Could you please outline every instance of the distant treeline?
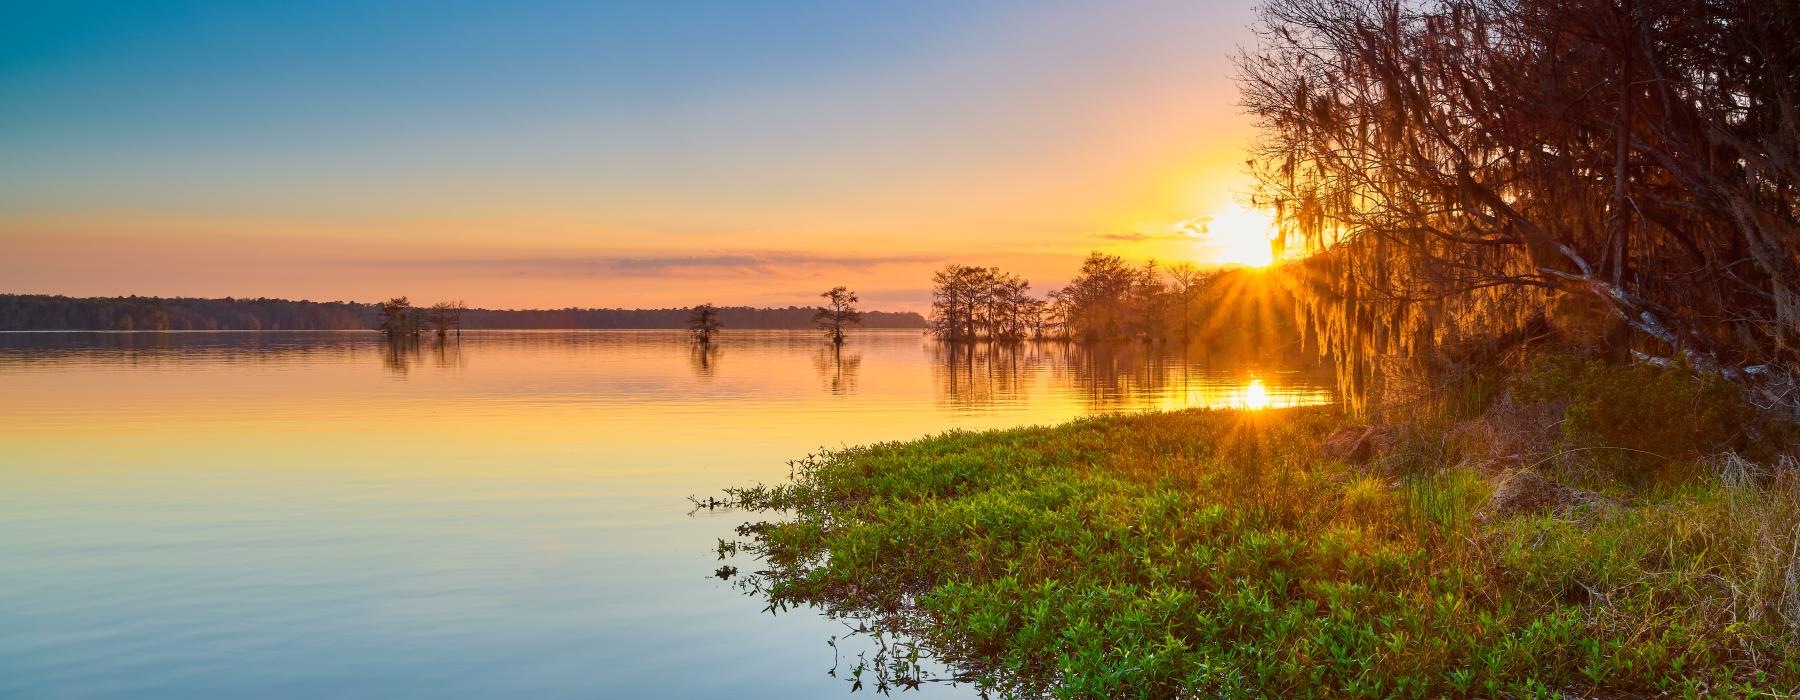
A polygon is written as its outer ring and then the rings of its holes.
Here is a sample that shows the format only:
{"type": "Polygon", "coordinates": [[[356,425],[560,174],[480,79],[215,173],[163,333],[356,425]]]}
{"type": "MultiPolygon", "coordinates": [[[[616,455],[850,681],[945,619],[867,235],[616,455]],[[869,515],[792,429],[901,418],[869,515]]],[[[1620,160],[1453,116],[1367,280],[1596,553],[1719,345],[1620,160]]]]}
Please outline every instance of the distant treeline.
{"type": "MultiPolygon", "coordinates": [[[[635,309],[490,310],[472,309],[463,316],[465,328],[519,329],[550,328],[619,329],[651,329],[688,328],[691,308],[635,309]]],[[[719,307],[719,320],[725,329],[818,329],[813,320],[817,307],[790,306],[782,308],[719,307]]],[[[912,312],[867,311],[862,313],[862,328],[883,328],[923,329],[929,326],[923,315],[912,312]]]]}
{"type": "MultiPolygon", "coordinates": [[[[320,302],[273,299],[218,299],[142,297],[76,298],[62,296],[0,294],[0,331],[45,330],[342,330],[375,328],[379,304],[335,301],[320,302]]],[[[688,309],[591,309],[571,308],[555,310],[504,310],[470,309],[462,316],[462,327],[472,329],[670,329],[687,327],[688,309]]],[[[813,329],[814,308],[793,306],[781,308],[721,307],[720,320],[727,329],[813,329]]],[[[864,328],[926,328],[928,322],[917,313],[869,311],[862,316],[864,328]]]]}
{"type": "Polygon", "coordinates": [[[272,299],[217,299],[140,297],[84,298],[44,295],[0,295],[0,330],[14,331],[29,330],[316,330],[372,328],[377,305],[346,302],[319,302],[272,299]]]}

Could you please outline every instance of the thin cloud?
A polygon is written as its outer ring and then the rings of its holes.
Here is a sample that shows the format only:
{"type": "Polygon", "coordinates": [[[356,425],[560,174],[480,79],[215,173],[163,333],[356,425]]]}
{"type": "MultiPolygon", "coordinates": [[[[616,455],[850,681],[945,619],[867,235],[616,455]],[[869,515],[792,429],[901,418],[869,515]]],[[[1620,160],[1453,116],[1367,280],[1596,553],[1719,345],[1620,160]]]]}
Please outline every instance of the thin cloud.
{"type": "Polygon", "coordinates": [[[935,259],[918,256],[829,256],[781,253],[730,254],[681,256],[570,256],[518,258],[437,258],[357,261],[357,266],[441,269],[471,274],[541,275],[548,276],[679,276],[686,274],[745,276],[776,275],[810,269],[833,269],[866,270],[885,265],[930,263],[935,259]]]}
{"type": "Polygon", "coordinates": [[[1210,234],[1209,227],[1214,218],[1208,214],[1178,222],[1170,227],[1171,237],[1183,237],[1198,238],[1210,234]]]}
{"type": "Polygon", "coordinates": [[[1186,230],[1178,228],[1165,233],[1149,233],[1136,231],[1120,232],[1111,232],[1090,234],[1090,237],[1101,240],[1124,242],[1136,242],[1174,240],[1186,240],[1192,236],[1186,230]]]}

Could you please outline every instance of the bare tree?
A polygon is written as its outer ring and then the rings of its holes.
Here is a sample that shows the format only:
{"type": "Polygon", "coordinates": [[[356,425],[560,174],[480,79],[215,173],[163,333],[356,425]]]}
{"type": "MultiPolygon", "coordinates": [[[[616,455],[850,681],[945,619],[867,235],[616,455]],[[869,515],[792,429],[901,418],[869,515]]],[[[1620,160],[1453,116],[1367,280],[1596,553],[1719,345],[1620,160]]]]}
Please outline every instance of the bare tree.
{"type": "Polygon", "coordinates": [[[847,326],[861,323],[862,313],[854,307],[859,301],[857,294],[842,286],[837,286],[819,295],[827,300],[825,305],[818,308],[813,317],[815,324],[825,332],[834,345],[843,345],[847,326]]]}

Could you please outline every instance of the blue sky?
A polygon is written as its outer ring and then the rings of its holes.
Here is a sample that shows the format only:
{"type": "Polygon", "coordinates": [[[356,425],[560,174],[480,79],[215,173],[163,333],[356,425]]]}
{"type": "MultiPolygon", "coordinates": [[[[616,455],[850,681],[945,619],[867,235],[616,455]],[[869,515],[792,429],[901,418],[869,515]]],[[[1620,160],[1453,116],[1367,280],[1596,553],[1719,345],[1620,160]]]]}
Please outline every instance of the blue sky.
{"type": "Polygon", "coordinates": [[[389,282],[445,294],[414,251],[426,245],[461,272],[474,300],[519,304],[676,303],[698,285],[768,304],[850,272],[873,279],[874,298],[912,305],[932,264],[951,259],[1009,265],[1047,279],[1088,248],[1218,209],[1230,201],[1247,126],[1235,110],[1228,55],[1247,37],[1247,3],[751,3],[328,2],[11,2],[0,12],[0,234],[24,254],[0,272],[33,292],[370,297],[389,282]],[[547,260],[827,259],[844,247],[865,267],[835,271],[828,262],[669,272],[669,287],[575,279],[547,260]],[[354,273],[324,250],[359,244],[354,273]],[[472,261],[496,272],[470,279],[472,261]],[[869,271],[869,258],[901,260],[869,271]]]}

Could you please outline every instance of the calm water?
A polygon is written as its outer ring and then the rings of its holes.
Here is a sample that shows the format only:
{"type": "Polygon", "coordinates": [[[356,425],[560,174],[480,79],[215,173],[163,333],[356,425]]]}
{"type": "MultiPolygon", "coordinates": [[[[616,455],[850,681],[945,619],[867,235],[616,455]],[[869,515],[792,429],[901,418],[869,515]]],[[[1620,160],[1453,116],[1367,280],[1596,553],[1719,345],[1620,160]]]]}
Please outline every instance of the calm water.
{"type": "MultiPolygon", "coordinates": [[[[825,674],[833,655],[824,642],[844,626],[805,611],[773,617],[712,573],[714,542],[745,518],[737,513],[687,515],[685,496],[787,476],[786,461],[817,448],[914,437],[943,430],[1051,423],[1087,413],[1240,404],[1253,377],[1273,404],[1327,402],[1329,376],[1269,368],[1220,368],[1135,347],[1092,351],[1055,344],[953,353],[913,332],[862,332],[835,355],[813,333],[735,332],[707,355],[692,349],[677,331],[467,332],[459,342],[397,353],[368,333],[0,334],[0,697],[827,697],[843,697],[850,686],[825,674]]],[[[918,696],[967,695],[967,687],[929,689],[918,696]]]]}

